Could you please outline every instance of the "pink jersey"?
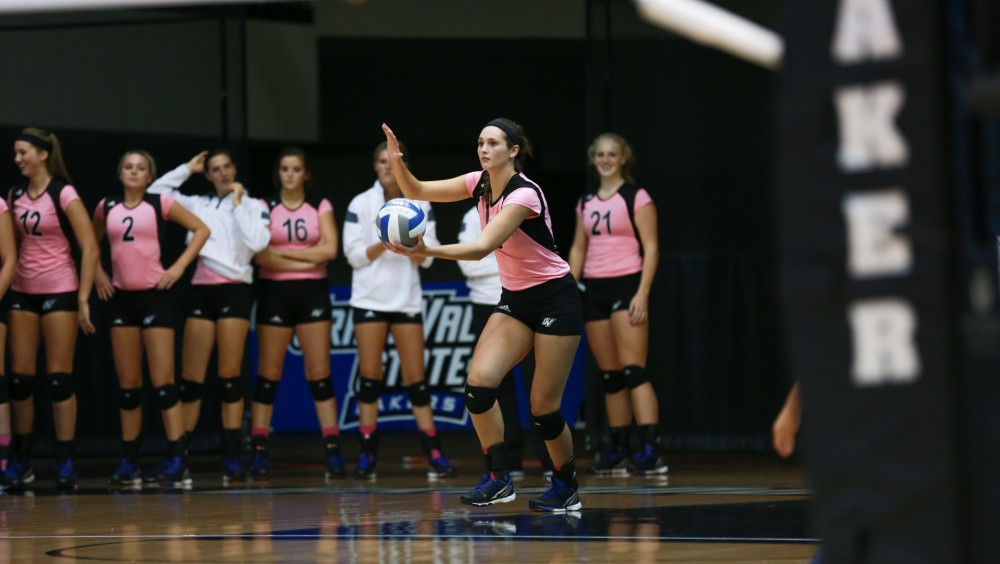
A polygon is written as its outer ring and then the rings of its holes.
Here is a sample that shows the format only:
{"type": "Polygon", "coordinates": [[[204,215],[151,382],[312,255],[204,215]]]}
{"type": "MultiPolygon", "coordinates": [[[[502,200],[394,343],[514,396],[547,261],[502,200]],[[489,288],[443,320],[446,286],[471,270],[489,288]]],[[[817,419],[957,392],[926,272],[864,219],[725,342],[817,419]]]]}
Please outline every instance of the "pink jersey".
{"type": "MultiPolygon", "coordinates": [[[[295,250],[308,248],[316,245],[321,239],[319,220],[320,216],[327,213],[333,214],[332,204],[325,198],[319,202],[318,207],[307,201],[295,209],[288,208],[278,199],[271,203],[270,228],[271,233],[270,246],[278,250],[295,250]]],[[[327,277],[325,264],[310,270],[302,271],[283,271],[262,267],[260,273],[262,279],[283,281],[290,280],[323,279],[327,277]]]]}
{"type": "MultiPolygon", "coordinates": [[[[12,218],[22,235],[12,289],[26,294],[52,294],[78,291],[79,285],[78,275],[71,251],[71,244],[59,221],[59,213],[55,206],[54,196],[58,180],[54,178],[44,192],[33,200],[23,185],[12,190],[8,203],[13,213],[12,218]]],[[[72,202],[81,200],[74,187],[63,184],[58,196],[60,209],[64,212],[72,202]]]]}
{"type": "Polygon", "coordinates": [[[620,193],[624,189],[635,190],[633,210],[636,214],[641,208],[652,203],[650,196],[644,189],[624,186],[604,201],[594,193],[581,198],[577,206],[577,214],[583,223],[584,231],[588,238],[587,250],[583,270],[583,278],[610,278],[633,274],[642,270],[643,259],[640,253],[640,245],[627,208],[627,199],[620,193]]]}
{"type": "Polygon", "coordinates": [[[160,231],[160,223],[166,219],[174,202],[172,198],[166,195],[148,195],[133,208],[127,207],[121,200],[109,199],[102,199],[97,208],[95,217],[106,224],[106,233],[110,244],[112,265],[112,283],[115,288],[130,291],[136,291],[154,289],[164,274],[164,270],[161,260],[160,231]],[[158,201],[161,218],[156,217],[157,212],[152,202],[154,198],[158,201]]]}
{"type": "MultiPolygon", "coordinates": [[[[500,272],[501,284],[507,290],[518,291],[533,287],[550,280],[559,278],[569,273],[569,267],[556,251],[550,217],[545,199],[540,188],[522,174],[518,173],[509,181],[502,194],[487,206],[481,197],[477,204],[481,225],[485,228],[490,218],[496,217],[506,205],[520,205],[528,208],[533,212],[495,252],[500,272]]],[[[466,186],[469,193],[473,194],[483,175],[483,170],[466,174],[466,186]]]]}

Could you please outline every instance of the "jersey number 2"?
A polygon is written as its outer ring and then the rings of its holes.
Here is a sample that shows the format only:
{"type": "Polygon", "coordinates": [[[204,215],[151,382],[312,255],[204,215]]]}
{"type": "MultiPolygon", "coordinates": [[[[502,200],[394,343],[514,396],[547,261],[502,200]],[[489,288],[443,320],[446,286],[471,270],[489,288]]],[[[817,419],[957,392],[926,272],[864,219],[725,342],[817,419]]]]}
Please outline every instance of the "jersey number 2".
{"type": "Polygon", "coordinates": [[[592,235],[601,235],[599,228],[602,217],[604,219],[606,226],[606,233],[611,235],[610,215],[610,211],[605,212],[603,216],[597,211],[593,211],[590,216],[594,221],[592,228],[592,235]]]}
{"type": "Polygon", "coordinates": [[[134,221],[131,216],[127,216],[122,219],[122,225],[127,224],[127,227],[122,237],[122,241],[127,242],[131,242],[135,240],[134,236],[131,235],[131,231],[133,227],[134,221]]]}

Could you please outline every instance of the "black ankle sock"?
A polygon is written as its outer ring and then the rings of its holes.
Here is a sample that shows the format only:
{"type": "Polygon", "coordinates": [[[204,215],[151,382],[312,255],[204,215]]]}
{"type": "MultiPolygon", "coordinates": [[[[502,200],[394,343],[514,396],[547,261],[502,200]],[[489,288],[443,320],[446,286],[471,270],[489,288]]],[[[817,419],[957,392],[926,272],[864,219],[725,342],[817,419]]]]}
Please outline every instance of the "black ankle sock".
{"type": "Polygon", "coordinates": [[[13,454],[18,457],[21,461],[27,463],[32,458],[33,444],[33,436],[29,433],[27,434],[13,434],[13,454]]]}
{"type": "Polygon", "coordinates": [[[168,456],[172,458],[175,457],[183,457],[185,450],[184,445],[182,440],[172,441],[167,440],[167,448],[168,456]]]}
{"type": "Polygon", "coordinates": [[[440,437],[436,434],[433,436],[428,435],[425,431],[420,431],[419,433],[422,447],[426,455],[430,457],[433,449],[434,450],[442,451],[440,437]]]}
{"type": "Polygon", "coordinates": [[[73,458],[74,442],[73,440],[65,441],[56,440],[54,448],[56,462],[60,462],[73,458]]]}
{"type": "Polygon", "coordinates": [[[241,429],[223,429],[223,441],[222,450],[224,458],[235,458],[239,456],[239,452],[241,439],[241,429]]]}
{"type": "Polygon", "coordinates": [[[629,453],[630,433],[631,426],[628,425],[620,427],[614,427],[610,428],[610,433],[612,448],[618,452],[625,453],[629,453]]]}
{"type": "Polygon", "coordinates": [[[571,458],[562,464],[563,465],[557,469],[553,469],[553,478],[558,480],[572,487],[578,487],[575,469],[575,458],[571,458]]]}
{"type": "Polygon", "coordinates": [[[507,447],[505,442],[499,442],[489,446],[484,456],[487,467],[487,471],[493,474],[496,479],[507,481],[509,478],[509,472],[507,458],[507,447]]]}
{"type": "Polygon", "coordinates": [[[652,445],[656,446],[658,443],[658,424],[652,424],[650,425],[642,425],[638,426],[638,431],[644,446],[645,445],[652,445]]]}
{"type": "Polygon", "coordinates": [[[373,454],[377,451],[378,445],[378,436],[376,432],[374,432],[369,435],[361,435],[361,450],[368,453],[373,454]]]}
{"type": "Polygon", "coordinates": [[[131,441],[121,441],[121,447],[122,455],[125,460],[133,464],[137,464],[139,460],[139,440],[133,440],[131,441]]]}

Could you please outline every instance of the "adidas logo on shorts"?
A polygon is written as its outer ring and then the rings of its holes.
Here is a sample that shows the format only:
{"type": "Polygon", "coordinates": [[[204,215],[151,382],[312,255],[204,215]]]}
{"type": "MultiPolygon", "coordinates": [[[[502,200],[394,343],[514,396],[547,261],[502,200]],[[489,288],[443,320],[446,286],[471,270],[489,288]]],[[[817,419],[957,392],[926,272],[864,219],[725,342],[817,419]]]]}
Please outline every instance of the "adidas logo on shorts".
{"type": "Polygon", "coordinates": [[[271,322],[280,323],[283,321],[281,317],[276,315],[271,318],[270,319],[271,322]]]}
{"type": "Polygon", "coordinates": [[[316,318],[317,318],[321,317],[323,310],[320,308],[316,308],[318,309],[313,309],[311,313],[311,317],[316,318]]]}
{"type": "Polygon", "coordinates": [[[365,313],[364,317],[367,318],[373,318],[375,317],[375,313],[373,311],[369,310],[365,313]]]}
{"type": "Polygon", "coordinates": [[[42,310],[45,311],[51,310],[54,306],[57,300],[53,299],[48,299],[43,303],[42,310]]]}
{"type": "Polygon", "coordinates": [[[124,323],[123,319],[119,318],[117,318],[112,321],[112,325],[123,325],[124,323]]]}
{"type": "Polygon", "coordinates": [[[498,306],[498,308],[496,309],[509,312],[511,311],[508,305],[506,304],[505,304],[498,306]]]}
{"type": "Polygon", "coordinates": [[[221,309],[221,313],[226,313],[228,312],[230,308],[229,306],[226,306],[221,309]]]}
{"type": "Polygon", "coordinates": [[[620,308],[622,304],[622,300],[618,300],[612,304],[612,310],[615,310],[620,308]]]}
{"type": "Polygon", "coordinates": [[[200,309],[196,309],[191,313],[194,315],[202,315],[202,310],[200,309]]]}

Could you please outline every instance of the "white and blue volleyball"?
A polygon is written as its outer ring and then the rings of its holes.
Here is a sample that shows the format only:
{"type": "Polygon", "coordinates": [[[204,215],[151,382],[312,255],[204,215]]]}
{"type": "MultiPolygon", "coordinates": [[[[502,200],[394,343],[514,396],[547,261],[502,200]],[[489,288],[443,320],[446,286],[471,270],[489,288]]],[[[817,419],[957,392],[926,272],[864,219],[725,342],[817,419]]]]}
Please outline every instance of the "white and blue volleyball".
{"type": "Polygon", "coordinates": [[[414,246],[418,241],[418,235],[422,235],[426,229],[427,218],[422,208],[410,200],[403,198],[397,198],[388,201],[381,207],[376,217],[376,226],[380,238],[383,242],[398,243],[405,246],[414,246]]]}

